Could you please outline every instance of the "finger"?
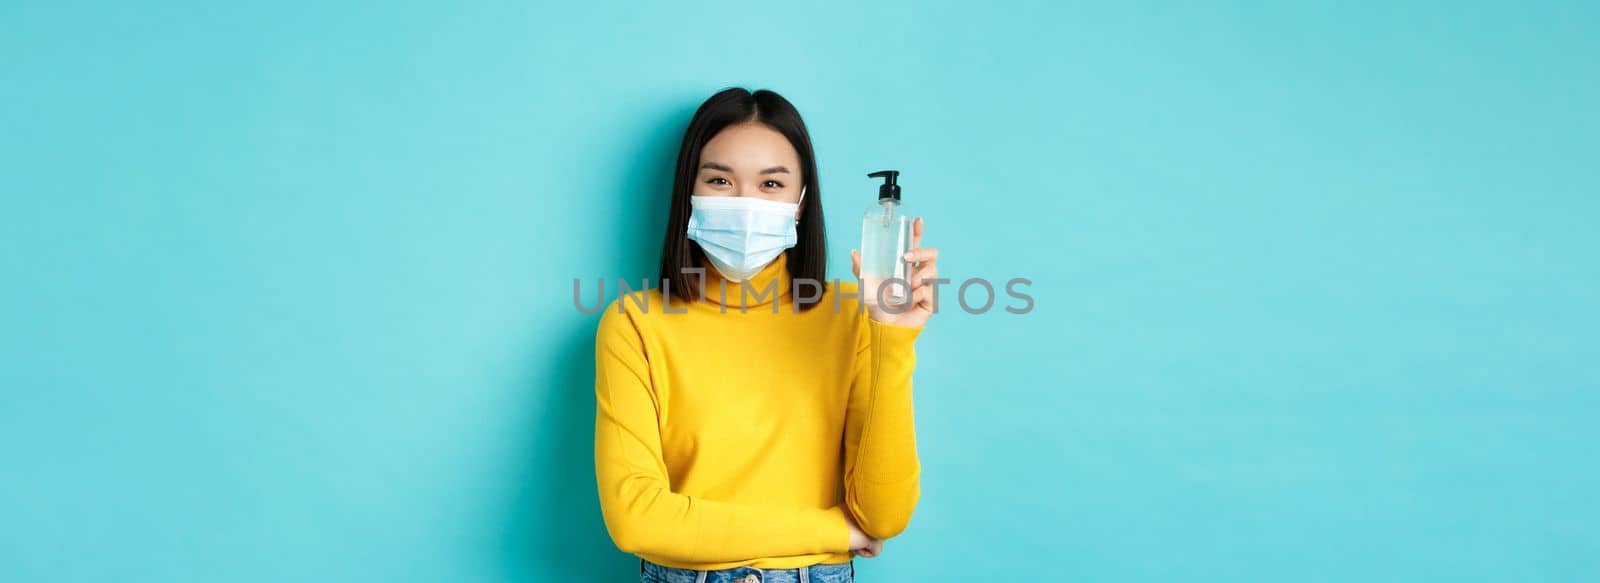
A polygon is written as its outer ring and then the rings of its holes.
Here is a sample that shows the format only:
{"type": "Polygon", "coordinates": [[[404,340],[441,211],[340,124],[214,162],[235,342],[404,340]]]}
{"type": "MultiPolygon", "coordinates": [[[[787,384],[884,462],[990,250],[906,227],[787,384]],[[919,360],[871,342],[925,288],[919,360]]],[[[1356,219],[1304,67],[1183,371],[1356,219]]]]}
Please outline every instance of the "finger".
{"type": "Polygon", "coordinates": [[[938,269],[936,263],[929,262],[915,269],[911,277],[910,281],[918,285],[931,285],[931,280],[937,279],[938,275],[938,269]]]}
{"type": "Polygon", "coordinates": [[[933,294],[933,287],[930,285],[922,285],[914,288],[909,305],[911,307],[916,307],[927,306],[931,311],[933,294]]]}
{"type": "Polygon", "coordinates": [[[927,247],[928,248],[918,247],[906,252],[902,259],[907,262],[912,263],[931,262],[937,260],[938,254],[937,248],[927,247]]]}
{"type": "Polygon", "coordinates": [[[858,250],[852,250],[851,254],[852,262],[852,270],[857,279],[861,278],[860,272],[861,264],[861,257],[858,250]]]}
{"type": "Polygon", "coordinates": [[[921,217],[917,217],[913,222],[912,229],[912,248],[920,247],[923,231],[923,220],[921,217]]]}

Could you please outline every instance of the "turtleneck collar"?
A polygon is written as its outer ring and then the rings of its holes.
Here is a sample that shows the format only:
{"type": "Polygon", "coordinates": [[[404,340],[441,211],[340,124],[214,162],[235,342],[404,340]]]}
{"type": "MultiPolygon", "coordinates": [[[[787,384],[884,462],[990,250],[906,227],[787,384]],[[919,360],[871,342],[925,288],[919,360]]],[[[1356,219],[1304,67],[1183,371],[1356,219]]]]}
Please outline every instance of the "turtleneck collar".
{"type": "Polygon", "coordinates": [[[732,280],[718,271],[711,262],[702,258],[700,264],[706,271],[704,302],[738,309],[741,305],[747,309],[768,306],[775,301],[786,299],[791,295],[792,279],[787,266],[787,250],[744,282],[732,280]],[[770,288],[775,285],[777,289],[775,294],[770,288]],[[741,286],[747,286],[749,290],[743,290],[741,286]]]}

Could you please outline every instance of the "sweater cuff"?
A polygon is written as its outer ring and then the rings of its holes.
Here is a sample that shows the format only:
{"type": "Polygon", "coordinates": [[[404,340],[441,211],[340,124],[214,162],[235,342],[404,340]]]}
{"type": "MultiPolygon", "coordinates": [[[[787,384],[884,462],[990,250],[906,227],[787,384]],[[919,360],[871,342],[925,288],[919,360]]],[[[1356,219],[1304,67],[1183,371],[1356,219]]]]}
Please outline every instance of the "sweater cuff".
{"type": "Polygon", "coordinates": [[[846,506],[841,504],[825,510],[825,517],[818,540],[826,541],[825,552],[844,553],[851,551],[851,539],[849,522],[846,514],[848,510],[846,506]]]}
{"type": "Polygon", "coordinates": [[[869,328],[874,346],[911,348],[922,331],[924,327],[913,327],[886,323],[868,318],[869,328]]]}

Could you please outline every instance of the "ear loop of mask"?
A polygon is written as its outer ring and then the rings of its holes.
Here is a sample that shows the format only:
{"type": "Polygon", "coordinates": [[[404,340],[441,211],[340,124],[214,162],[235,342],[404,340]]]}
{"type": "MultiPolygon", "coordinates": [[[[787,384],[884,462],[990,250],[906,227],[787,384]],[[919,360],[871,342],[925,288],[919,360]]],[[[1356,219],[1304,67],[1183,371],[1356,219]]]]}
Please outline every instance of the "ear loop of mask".
{"type": "MultiPolygon", "coordinates": [[[[803,202],[806,191],[806,187],[807,186],[803,185],[801,194],[797,203],[797,208],[803,208],[803,202]]],[[[797,225],[799,221],[799,216],[797,215],[794,220],[797,225]]]]}

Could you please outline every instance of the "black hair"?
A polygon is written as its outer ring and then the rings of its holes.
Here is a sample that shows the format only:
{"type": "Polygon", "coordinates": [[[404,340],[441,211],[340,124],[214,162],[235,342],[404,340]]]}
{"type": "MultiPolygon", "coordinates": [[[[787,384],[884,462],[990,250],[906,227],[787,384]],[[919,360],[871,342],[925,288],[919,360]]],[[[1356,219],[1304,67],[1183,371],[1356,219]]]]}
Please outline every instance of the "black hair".
{"type": "Polygon", "coordinates": [[[670,291],[676,298],[691,302],[700,300],[702,280],[684,269],[700,267],[704,254],[698,244],[688,239],[687,228],[691,210],[690,201],[703,147],[724,128],[738,123],[759,122],[781,133],[798,153],[805,192],[797,229],[797,244],[787,251],[787,268],[791,278],[813,280],[823,287],[817,298],[794,298],[800,310],[808,310],[815,306],[826,293],[826,241],[821,203],[822,198],[811,140],[800,114],[790,102],[776,92],[764,89],[753,92],[737,87],[722,90],[708,98],[696,111],[685,132],[677,160],[675,176],[660,264],[660,276],[664,284],[670,282],[670,291]]]}

